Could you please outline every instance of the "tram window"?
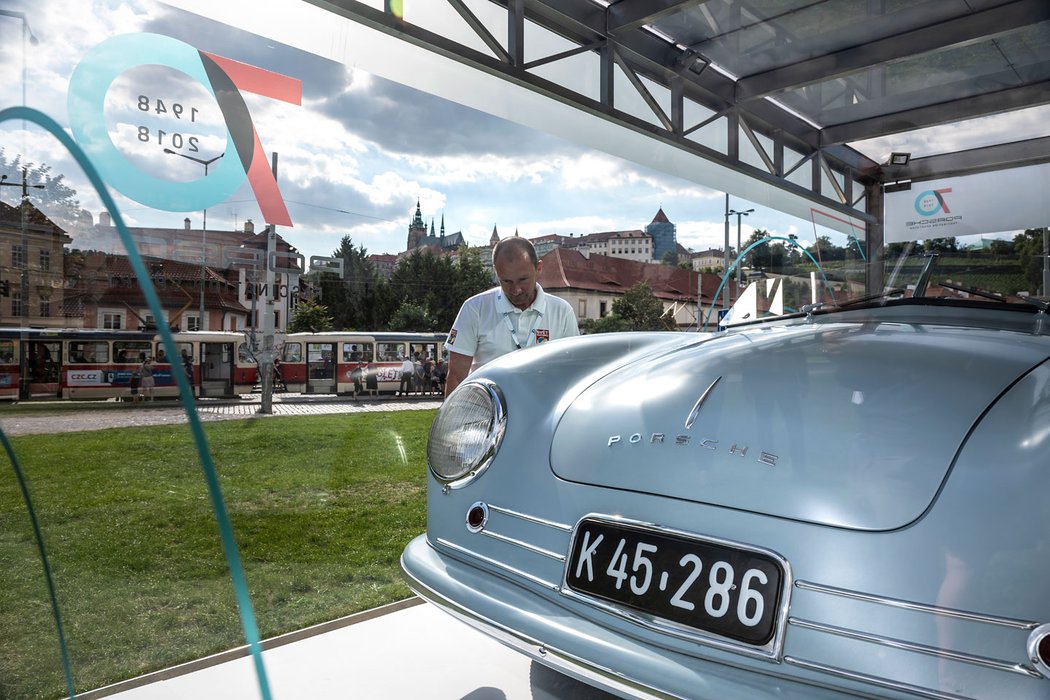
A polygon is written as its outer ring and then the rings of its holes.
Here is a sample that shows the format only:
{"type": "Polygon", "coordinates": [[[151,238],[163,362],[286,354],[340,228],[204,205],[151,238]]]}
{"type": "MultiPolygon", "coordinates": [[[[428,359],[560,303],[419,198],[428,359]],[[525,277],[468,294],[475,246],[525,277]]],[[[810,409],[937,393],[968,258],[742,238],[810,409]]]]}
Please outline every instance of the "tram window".
{"type": "Polygon", "coordinates": [[[238,364],[255,364],[257,361],[248,343],[240,343],[238,346],[238,364]]]}
{"type": "Polygon", "coordinates": [[[301,343],[285,343],[283,348],[282,361],[293,363],[297,363],[302,361],[302,347],[301,343]]]}
{"type": "Polygon", "coordinates": [[[343,343],[342,357],[344,362],[372,361],[375,346],[371,343],[355,343],[343,343]]]}
{"type": "Polygon", "coordinates": [[[15,354],[15,349],[13,341],[0,341],[0,364],[9,364],[14,362],[15,354]]]}
{"type": "Polygon", "coordinates": [[[310,363],[323,363],[327,365],[332,359],[332,343],[307,343],[307,361],[310,363]]]}
{"type": "Polygon", "coordinates": [[[104,363],[109,361],[109,345],[105,342],[71,342],[69,347],[70,361],[73,363],[104,363]]]}
{"type": "Polygon", "coordinates": [[[155,351],[153,356],[156,364],[165,364],[169,362],[162,342],[157,342],[155,345],[155,351]]]}
{"type": "Polygon", "coordinates": [[[186,342],[176,342],[176,346],[179,356],[184,364],[187,358],[192,362],[193,356],[193,347],[192,343],[186,342]]]}
{"type": "Polygon", "coordinates": [[[404,345],[399,342],[381,342],[377,344],[379,361],[387,362],[398,361],[404,358],[404,345]]]}
{"type": "Polygon", "coordinates": [[[113,343],[116,362],[131,363],[136,363],[141,361],[140,356],[149,356],[151,349],[151,344],[147,341],[116,341],[113,343]]]}
{"type": "Polygon", "coordinates": [[[421,359],[427,358],[436,359],[437,355],[437,347],[435,343],[428,343],[424,344],[418,343],[411,344],[412,358],[418,357],[421,359]]]}

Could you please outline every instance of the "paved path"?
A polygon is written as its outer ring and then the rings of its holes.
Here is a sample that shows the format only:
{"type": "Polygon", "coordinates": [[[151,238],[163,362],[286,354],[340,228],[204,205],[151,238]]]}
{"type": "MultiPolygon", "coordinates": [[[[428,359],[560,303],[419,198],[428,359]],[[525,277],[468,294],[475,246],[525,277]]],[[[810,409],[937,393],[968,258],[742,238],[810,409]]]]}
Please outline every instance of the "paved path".
{"type": "MultiPolygon", "coordinates": [[[[148,403],[115,405],[111,402],[84,402],[82,406],[70,407],[68,401],[56,406],[52,413],[45,404],[36,404],[40,410],[30,415],[4,416],[4,410],[0,407],[0,429],[8,436],[62,432],[71,432],[122,427],[149,426],[187,423],[187,418],[181,403],[167,400],[148,403]]],[[[211,421],[250,418],[269,418],[275,416],[340,414],[400,410],[424,410],[440,407],[440,400],[430,397],[389,398],[353,400],[347,397],[283,394],[275,395],[272,404],[272,414],[260,414],[261,398],[256,394],[243,396],[241,400],[198,401],[197,411],[201,421],[211,421]]]]}

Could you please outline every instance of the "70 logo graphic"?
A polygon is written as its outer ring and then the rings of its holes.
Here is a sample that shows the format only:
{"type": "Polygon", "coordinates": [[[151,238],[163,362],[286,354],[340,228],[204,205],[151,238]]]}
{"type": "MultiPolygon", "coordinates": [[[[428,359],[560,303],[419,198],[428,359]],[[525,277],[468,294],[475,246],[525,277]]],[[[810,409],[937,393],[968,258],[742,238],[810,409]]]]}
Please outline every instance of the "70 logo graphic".
{"type": "Polygon", "coordinates": [[[113,37],[93,48],[78,65],[71,78],[68,93],[68,107],[73,135],[111,186],[137,202],[165,211],[193,211],[205,209],[226,199],[238,189],[247,177],[266,223],[287,226],[293,225],[269,166],[262,144],[241,93],[245,91],[301,106],[302,92],[301,81],[197,49],[177,39],[157,34],[141,33],[113,37]],[[226,126],[226,158],[216,161],[208,177],[186,182],[174,182],[144,174],[126,159],[110,138],[105,124],[104,105],[107,92],[115,79],[127,70],[150,64],[168,67],[183,73],[200,84],[217,100],[226,126]]]}

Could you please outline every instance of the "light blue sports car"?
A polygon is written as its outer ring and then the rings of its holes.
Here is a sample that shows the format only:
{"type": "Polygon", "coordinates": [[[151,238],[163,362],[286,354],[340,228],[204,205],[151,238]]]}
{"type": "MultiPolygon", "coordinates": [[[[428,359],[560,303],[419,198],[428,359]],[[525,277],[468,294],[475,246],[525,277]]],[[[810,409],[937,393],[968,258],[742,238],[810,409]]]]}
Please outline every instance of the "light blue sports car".
{"type": "Polygon", "coordinates": [[[945,283],[936,298],[895,290],[875,298],[820,306],[711,333],[625,333],[583,336],[508,355],[476,372],[444,402],[430,433],[428,531],[407,546],[401,564],[412,588],[422,597],[545,665],[624,697],[807,700],[850,697],[1050,699],[1050,319],[1042,302],[1007,303],[945,283]]]}

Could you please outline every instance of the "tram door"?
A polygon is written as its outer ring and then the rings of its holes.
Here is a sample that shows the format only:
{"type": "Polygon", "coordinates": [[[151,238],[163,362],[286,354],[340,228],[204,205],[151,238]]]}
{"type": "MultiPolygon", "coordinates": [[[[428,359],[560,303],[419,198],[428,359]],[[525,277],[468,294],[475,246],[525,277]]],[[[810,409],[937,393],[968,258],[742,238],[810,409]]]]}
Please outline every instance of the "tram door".
{"type": "Polygon", "coordinates": [[[26,399],[36,397],[60,397],[62,368],[61,341],[25,341],[20,371],[20,381],[19,398],[26,399]]]}
{"type": "Polygon", "coordinates": [[[233,395],[233,372],[234,368],[233,343],[223,342],[202,342],[200,351],[201,375],[200,396],[205,397],[228,396],[233,395]]]}
{"type": "Polygon", "coordinates": [[[335,373],[335,343],[307,343],[307,377],[305,393],[321,393],[332,394],[337,393],[335,373]]]}

